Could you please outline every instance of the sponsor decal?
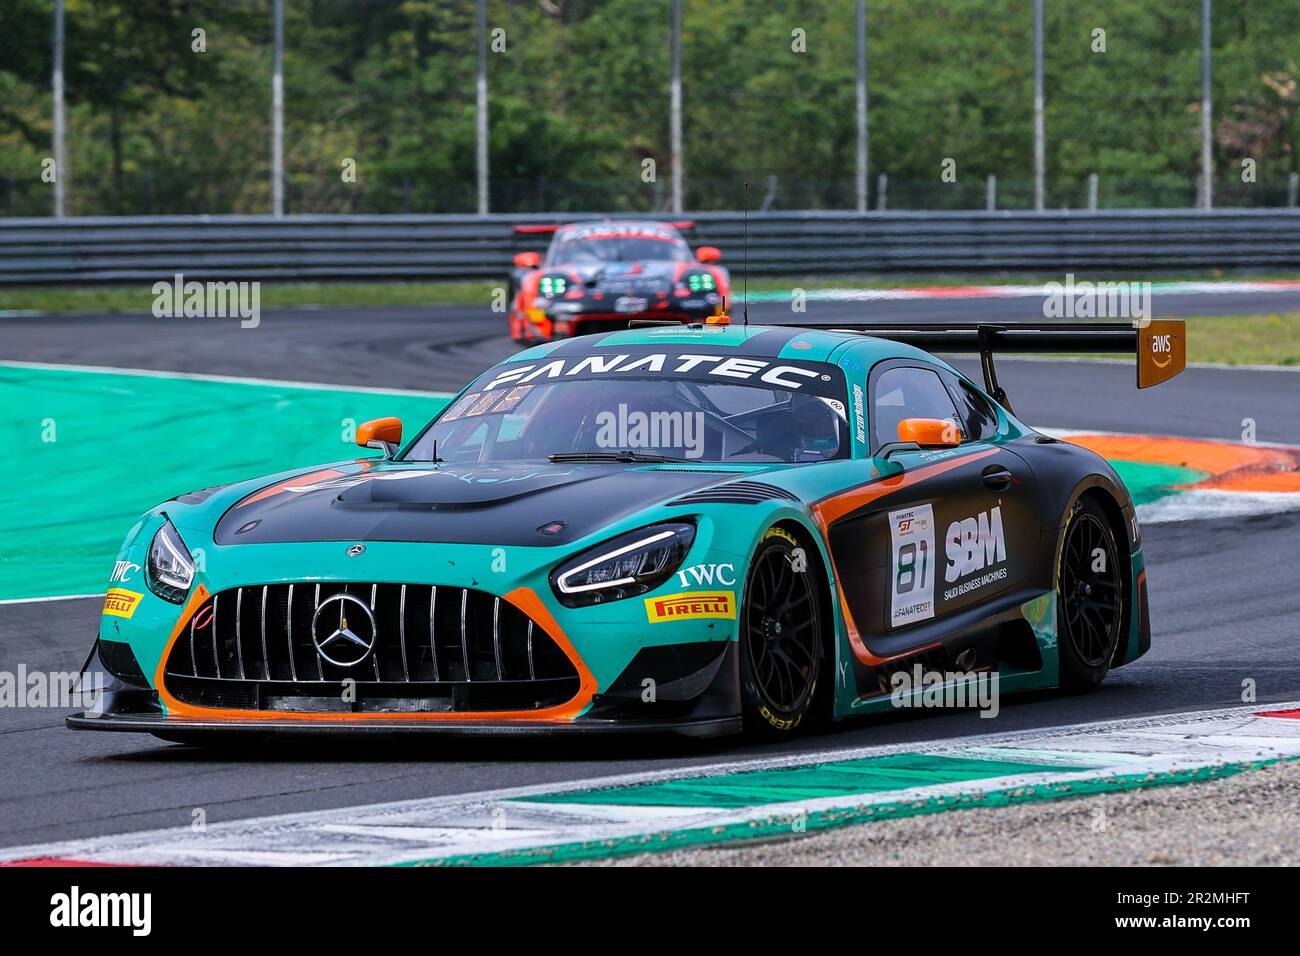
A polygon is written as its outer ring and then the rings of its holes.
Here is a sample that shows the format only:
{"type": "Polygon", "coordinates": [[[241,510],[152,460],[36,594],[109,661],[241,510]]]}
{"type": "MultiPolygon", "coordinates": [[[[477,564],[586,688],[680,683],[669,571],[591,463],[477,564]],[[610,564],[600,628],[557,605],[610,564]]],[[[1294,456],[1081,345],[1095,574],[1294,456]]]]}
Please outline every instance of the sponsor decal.
{"type": "Polygon", "coordinates": [[[1007,552],[1000,505],[975,516],[952,522],[947,529],[945,546],[948,564],[945,569],[945,582],[952,583],[965,576],[1006,561],[1007,552]]]}
{"type": "Polygon", "coordinates": [[[112,588],[107,591],[102,614],[120,617],[128,619],[132,618],[142,596],[140,593],[118,588],[112,588]]]}
{"type": "Polygon", "coordinates": [[[642,238],[673,242],[680,241],[676,231],[660,227],[650,223],[625,224],[600,222],[591,224],[575,224],[564,227],[557,231],[556,240],[561,241],[590,240],[612,238],[642,238]]]}
{"type": "Polygon", "coordinates": [[[215,615],[214,607],[210,604],[205,604],[194,617],[192,624],[192,628],[196,631],[200,631],[206,629],[211,623],[215,615]]]}
{"type": "Polygon", "coordinates": [[[693,584],[699,586],[711,586],[715,585],[732,586],[736,584],[735,566],[729,562],[720,564],[700,564],[678,571],[677,575],[682,587],[688,587],[693,584]]]}
{"type": "Polygon", "coordinates": [[[1165,381],[1182,371],[1186,364],[1186,351],[1185,330],[1182,322],[1174,321],[1150,322],[1139,330],[1138,365],[1138,387],[1148,387],[1165,381]]]}
{"type": "Polygon", "coordinates": [[[682,593],[644,599],[648,622],[653,623],[681,620],[715,618],[736,619],[735,591],[714,591],[682,593]]]}
{"type": "MultiPolygon", "coordinates": [[[[714,335],[725,334],[729,327],[716,325],[711,326],[707,325],[696,328],[688,325],[678,327],[665,327],[649,330],[648,335],[653,336],[665,336],[684,335],[688,337],[694,337],[702,335],[714,335]]],[[[689,309],[693,305],[689,300],[681,304],[689,309]]]]}
{"type": "Polygon", "coordinates": [[[1008,575],[1007,569],[1003,567],[963,582],[952,588],[946,589],[943,594],[945,600],[950,601],[991,583],[1005,580],[1008,575]]]}
{"type": "Polygon", "coordinates": [[[504,385],[516,385],[582,375],[591,377],[629,373],[683,375],[689,374],[743,381],[756,379],[763,384],[791,390],[799,390],[810,380],[828,381],[830,377],[817,370],[793,364],[775,364],[764,359],[720,355],[659,352],[634,357],[627,354],[558,358],[537,364],[532,363],[499,371],[483,388],[484,394],[504,385]]]}
{"type": "Polygon", "coordinates": [[[865,425],[864,394],[861,386],[855,383],[852,388],[853,393],[854,425],[855,439],[860,443],[866,444],[865,425]]]}
{"type": "Polygon", "coordinates": [[[114,569],[110,577],[110,582],[115,583],[126,583],[130,581],[133,574],[141,569],[139,564],[131,562],[118,560],[115,564],[114,569]]]}
{"type": "Polygon", "coordinates": [[[891,534],[891,597],[890,626],[895,627],[935,617],[934,597],[935,528],[932,505],[928,503],[906,509],[890,512],[888,516],[891,534]]]}

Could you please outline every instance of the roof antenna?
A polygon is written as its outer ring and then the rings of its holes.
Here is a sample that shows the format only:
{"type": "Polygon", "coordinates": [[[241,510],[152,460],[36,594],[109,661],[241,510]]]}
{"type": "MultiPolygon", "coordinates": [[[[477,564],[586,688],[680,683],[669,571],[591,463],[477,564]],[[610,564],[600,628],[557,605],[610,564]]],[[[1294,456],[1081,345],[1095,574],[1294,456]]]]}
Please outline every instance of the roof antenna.
{"type": "Polygon", "coordinates": [[[748,300],[747,288],[748,268],[748,223],[749,201],[749,183],[745,180],[744,185],[744,238],[743,261],[743,272],[742,276],[743,290],[742,323],[744,327],[748,327],[748,314],[747,310],[748,300]]]}

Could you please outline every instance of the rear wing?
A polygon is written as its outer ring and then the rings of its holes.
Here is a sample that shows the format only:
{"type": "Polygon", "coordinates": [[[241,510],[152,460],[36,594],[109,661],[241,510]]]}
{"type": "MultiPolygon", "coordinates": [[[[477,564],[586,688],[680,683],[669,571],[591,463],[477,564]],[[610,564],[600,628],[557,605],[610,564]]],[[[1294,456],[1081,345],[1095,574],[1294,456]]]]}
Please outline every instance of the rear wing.
{"type": "MultiPolygon", "coordinates": [[[[546,235],[553,234],[562,227],[563,223],[555,223],[553,224],[518,224],[513,227],[513,233],[519,235],[546,235]]],[[[663,223],[679,231],[687,231],[692,230],[697,226],[693,220],[680,220],[663,223]]],[[[597,223],[602,220],[590,220],[597,223]]]]}
{"type": "Polygon", "coordinates": [[[1121,323],[980,324],[947,325],[943,324],[822,325],[808,326],[817,329],[858,333],[911,345],[933,353],[979,354],[986,391],[1002,404],[1007,405],[1006,392],[998,385],[993,353],[1077,354],[1100,353],[1136,354],[1136,387],[1145,388],[1168,381],[1186,367],[1186,324],[1179,320],[1152,321],[1142,327],[1121,323]]]}

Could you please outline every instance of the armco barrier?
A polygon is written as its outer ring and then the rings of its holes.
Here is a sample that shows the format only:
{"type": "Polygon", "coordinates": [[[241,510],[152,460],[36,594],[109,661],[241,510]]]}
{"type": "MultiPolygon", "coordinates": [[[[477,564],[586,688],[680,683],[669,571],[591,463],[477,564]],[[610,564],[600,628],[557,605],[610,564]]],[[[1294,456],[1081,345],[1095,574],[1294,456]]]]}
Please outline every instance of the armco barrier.
{"type": "MultiPolygon", "coordinates": [[[[514,235],[513,225],[603,218],[603,214],[559,216],[288,216],[104,217],[73,219],[0,219],[0,285],[159,281],[180,272],[188,279],[440,279],[504,277],[514,251],[545,247],[546,237],[514,235]]],[[[1300,266],[1300,210],[1229,209],[1206,212],[1191,210],[1132,210],[1101,212],[790,212],[750,214],[749,223],[749,267],[755,275],[843,273],[1026,271],[1056,273],[1104,269],[1138,271],[1216,268],[1279,268],[1300,266]]],[[[742,258],[743,221],[739,213],[686,214],[698,223],[689,241],[722,247],[726,263],[735,271],[742,258]]]]}

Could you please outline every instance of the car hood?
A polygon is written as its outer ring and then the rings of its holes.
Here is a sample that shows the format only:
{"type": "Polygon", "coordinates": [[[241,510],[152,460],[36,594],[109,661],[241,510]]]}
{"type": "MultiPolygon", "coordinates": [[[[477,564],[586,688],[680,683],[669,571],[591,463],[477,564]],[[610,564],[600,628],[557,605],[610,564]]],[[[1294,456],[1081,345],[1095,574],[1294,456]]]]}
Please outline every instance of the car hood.
{"type": "Polygon", "coordinates": [[[235,503],[219,520],[214,537],[220,545],[315,541],[387,541],[552,546],[577,540],[634,512],[701,487],[744,475],[748,470],[616,463],[526,463],[474,466],[391,463],[328,468],[269,485],[235,503]]]}

